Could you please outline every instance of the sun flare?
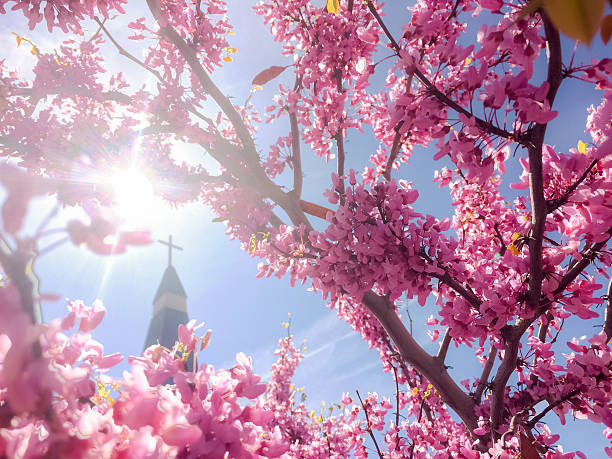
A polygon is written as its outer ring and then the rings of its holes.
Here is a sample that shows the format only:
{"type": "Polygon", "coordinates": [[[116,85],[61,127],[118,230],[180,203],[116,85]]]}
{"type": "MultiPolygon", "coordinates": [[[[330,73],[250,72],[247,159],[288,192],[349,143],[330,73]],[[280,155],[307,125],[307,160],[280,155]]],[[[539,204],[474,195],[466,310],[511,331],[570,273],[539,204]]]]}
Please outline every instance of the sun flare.
{"type": "Polygon", "coordinates": [[[115,210],[122,219],[131,224],[140,225],[151,223],[155,214],[155,209],[158,204],[157,200],[154,195],[152,183],[137,169],[131,168],[119,172],[112,177],[111,184],[115,193],[116,206],[115,210]]]}

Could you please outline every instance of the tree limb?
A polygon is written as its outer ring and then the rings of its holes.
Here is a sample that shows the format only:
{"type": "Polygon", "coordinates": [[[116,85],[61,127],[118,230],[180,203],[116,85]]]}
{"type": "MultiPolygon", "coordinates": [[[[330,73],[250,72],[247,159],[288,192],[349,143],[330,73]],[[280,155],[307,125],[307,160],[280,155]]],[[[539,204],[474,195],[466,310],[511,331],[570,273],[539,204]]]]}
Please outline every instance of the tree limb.
{"type": "Polygon", "coordinates": [[[587,178],[588,175],[598,162],[599,160],[595,158],[588,167],[578,179],[567,190],[560,198],[547,201],[547,212],[551,213],[563,205],[566,204],[569,198],[583,181],[587,178]]]}
{"type": "Polygon", "coordinates": [[[612,337],[612,277],[608,285],[607,296],[607,303],[606,307],[604,325],[602,330],[606,336],[606,342],[609,342],[612,337]]]}
{"type": "Polygon", "coordinates": [[[393,165],[396,159],[401,147],[401,135],[399,130],[403,124],[403,120],[399,124],[394,137],[393,143],[389,157],[386,164],[385,170],[383,176],[387,181],[391,181],[391,174],[393,165]]]}
{"type": "Polygon", "coordinates": [[[444,363],[448,350],[451,340],[450,331],[450,327],[446,329],[441,346],[437,355],[436,358],[440,363],[444,365],[444,363]]]}
{"type": "Polygon", "coordinates": [[[530,420],[527,423],[528,428],[531,429],[550,411],[560,404],[570,399],[579,393],[581,391],[578,389],[574,389],[564,396],[554,402],[549,404],[542,412],[535,416],[530,420]]]}
{"type": "Polygon", "coordinates": [[[384,456],[383,456],[376,439],[372,431],[369,419],[369,417],[367,409],[360,395],[358,390],[356,390],[357,395],[360,401],[364,411],[366,419],[367,429],[366,429],[368,432],[376,448],[378,455],[381,459],[384,459],[384,456]]]}
{"type": "Polygon", "coordinates": [[[494,364],[498,352],[497,347],[491,346],[490,352],[484,367],[481,375],[475,392],[473,397],[476,403],[480,404],[484,390],[488,384],[488,379],[494,364]]]}
{"type": "Polygon", "coordinates": [[[398,316],[392,303],[388,299],[367,291],[364,295],[362,302],[381,324],[397,348],[400,356],[430,381],[440,394],[442,399],[456,412],[471,432],[477,427],[477,418],[474,411],[475,404],[471,397],[462,390],[449,375],[445,367],[435,358],[426,353],[408,332],[398,316]]]}
{"type": "Polygon", "coordinates": [[[293,192],[297,197],[301,197],[303,184],[303,174],[301,161],[300,140],[300,134],[296,113],[289,113],[290,120],[292,141],[292,160],[294,180],[293,192]]]}
{"type": "MultiPolygon", "coordinates": [[[[462,114],[469,118],[474,120],[479,127],[486,132],[523,144],[524,142],[523,136],[511,133],[475,116],[455,102],[442,92],[416,67],[405,70],[410,74],[414,74],[435,98],[445,105],[462,114]]],[[[388,29],[371,0],[367,0],[367,4],[368,8],[375,18],[390,42],[395,53],[399,54],[401,48],[388,29]]]]}
{"type": "Polygon", "coordinates": [[[94,21],[98,24],[101,30],[103,30],[106,35],[112,43],[117,49],[120,55],[122,55],[146,70],[155,76],[160,82],[164,82],[164,80],[160,73],[156,70],[150,67],[136,57],[121,46],[105,27],[103,22],[98,18],[94,16],[94,21]]]}
{"type": "Polygon", "coordinates": [[[475,294],[463,286],[446,271],[443,275],[432,274],[432,277],[439,279],[443,283],[454,290],[465,299],[469,302],[471,306],[478,310],[480,309],[482,302],[475,294]]]}
{"type": "MultiPolygon", "coordinates": [[[[535,315],[529,320],[522,319],[517,321],[516,325],[505,330],[505,350],[504,357],[493,382],[493,397],[491,407],[491,432],[493,441],[497,440],[498,436],[497,430],[503,420],[505,388],[509,378],[516,368],[518,351],[521,336],[539,315],[542,291],[543,274],[542,265],[542,245],[545,229],[545,224],[547,213],[547,205],[544,195],[544,187],[542,161],[542,148],[548,124],[537,124],[529,134],[527,143],[530,169],[529,176],[530,191],[532,210],[532,227],[529,242],[529,267],[528,303],[533,310],[535,315]]],[[[561,44],[559,34],[548,18],[543,14],[544,27],[549,51],[547,81],[550,86],[546,97],[551,108],[562,79],[562,63],[561,44]]]]}

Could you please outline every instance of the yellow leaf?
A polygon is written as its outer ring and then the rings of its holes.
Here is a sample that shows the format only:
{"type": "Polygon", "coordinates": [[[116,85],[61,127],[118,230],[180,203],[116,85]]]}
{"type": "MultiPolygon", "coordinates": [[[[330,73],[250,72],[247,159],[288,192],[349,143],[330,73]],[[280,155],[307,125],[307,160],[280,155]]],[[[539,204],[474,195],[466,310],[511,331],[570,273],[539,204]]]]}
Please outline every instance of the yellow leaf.
{"type": "Polygon", "coordinates": [[[327,11],[334,14],[338,14],[340,8],[339,1],[340,0],[327,0],[327,4],[326,7],[327,11]]]}
{"type": "Polygon", "coordinates": [[[251,255],[252,254],[256,251],[257,247],[257,238],[256,234],[252,234],[250,238],[249,243],[248,251],[251,255]]]}
{"type": "Polygon", "coordinates": [[[511,243],[508,247],[508,248],[512,254],[517,255],[518,255],[521,253],[517,246],[514,245],[514,243],[511,243]]]}
{"type": "Polygon", "coordinates": [[[472,61],[471,58],[467,57],[465,60],[465,64],[466,66],[471,64],[472,61]]]}
{"type": "Polygon", "coordinates": [[[233,61],[232,57],[228,56],[224,56],[222,60],[226,62],[231,62],[233,61]]]}
{"type": "Polygon", "coordinates": [[[514,241],[520,237],[522,235],[519,233],[515,232],[512,237],[512,241],[514,241]]]}
{"type": "Polygon", "coordinates": [[[412,391],[415,396],[418,394],[418,388],[416,387],[414,387],[412,391]]]}
{"type": "Polygon", "coordinates": [[[580,140],[578,142],[578,151],[583,154],[586,154],[586,144],[580,140]]]}
{"type": "Polygon", "coordinates": [[[606,44],[607,44],[612,36],[612,15],[610,14],[606,16],[605,16],[601,24],[601,30],[600,30],[602,41],[606,44]]]}
{"type": "Polygon", "coordinates": [[[600,26],[605,6],[605,0],[545,0],[543,7],[553,23],[559,30],[574,39],[585,43],[590,44],[600,26]]]}
{"type": "Polygon", "coordinates": [[[19,35],[13,32],[14,37],[15,36],[17,44],[17,47],[19,47],[21,43],[22,39],[23,38],[19,35]]]}

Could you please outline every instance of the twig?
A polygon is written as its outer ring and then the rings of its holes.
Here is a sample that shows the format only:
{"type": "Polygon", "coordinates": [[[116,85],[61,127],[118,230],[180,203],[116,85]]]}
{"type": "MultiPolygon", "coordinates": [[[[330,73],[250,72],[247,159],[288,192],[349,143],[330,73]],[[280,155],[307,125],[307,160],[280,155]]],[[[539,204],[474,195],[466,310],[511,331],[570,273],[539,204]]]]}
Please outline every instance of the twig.
{"type": "Polygon", "coordinates": [[[299,128],[298,125],[296,113],[289,113],[290,120],[292,141],[292,160],[294,180],[293,192],[298,198],[301,197],[303,184],[303,174],[301,161],[300,138],[299,128]]]}
{"type": "MultiPolygon", "coordinates": [[[[462,114],[469,118],[474,119],[476,124],[482,129],[488,133],[512,140],[521,144],[524,142],[523,138],[498,127],[482,119],[475,116],[452,100],[438,89],[418,68],[415,67],[407,70],[408,73],[416,75],[417,77],[429,91],[432,95],[445,105],[462,114]]],[[[367,4],[368,8],[375,18],[389,40],[394,51],[399,54],[400,47],[386,26],[371,0],[367,0],[367,4]]]]}
{"type": "Polygon", "coordinates": [[[442,282],[454,290],[458,293],[472,305],[475,309],[479,310],[480,306],[482,302],[476,295],[467,289],[462,285],[455,279],[446,271],[443,275],[432,274],[432,277],[437,278],[442,282]]]}
{"type": "Polygon", "coordinates": [[[383,456],[375,437],[372,431],[369,419],[369,417],[367,409],[360,395],[358,390],[356,390],[357,395],[360,401],[364,411],[366,419],[367,426],[367,430],[376,448],[378,455],[381,459],[384,459],[384,456],[383,456]]]}
{"type": "Polygon", "coordinates": [[[135,57],[133,54],[129,53],[126,49],[121,46],[105,27],[103,22],[98,18],[94,16],[94,20],[104,32],[113,44],[117,49],[120,55],[122,55],[135,63],[151,73],[161,82],[164,82],[164,80],[159,72],[152,68],[148,66],[143,62],[135,57]]]}
{"type": "Polygon", "coordinates": [[[578,389],[574,389],[563,397],[548,405],[542,412],[535,416],[530,420],[526,424],[530,430],[550,411],[560,404],[568,400],[579,393],[581,391],[578,389]]]}
{"type": "MultiPolygon", "coordinates": [[[[337,163],[337,174],[339,178],[343,177],[345,173],[345,154],[342,127],[340,127],[334,137],[337,147],[338,158],[337,163]]],[[[344,180],[340,179],[338,189],[340,204],[344,206],[345,200],[345,188],[344,180]]],[[[340,70],[336,69],[336,84],[338,92],[343,92],[342,78],[342,74],[340,70]]]]}
{"type": "Polygon", "coordinates": [[[607,296],[607,301],[603,331],[606,336],[606,342],[609,342],[612,337],[612,277],[608,285],[607,296]]]}
{"type": "Polygon", "coordinates": [[[41,222],[36,230],[34,238],[36,239],[41,236],[41,234],[46,227],[50,220],[58,213],[60,206],[58,202],[54,207],[45,217],[41,222]]]}
{"type": "Polygon", "coordinates": [[[495,346],[491,346],[490,352],[480,377],[479,382],[473,397],[478,405],[481,401],[484,390],[488,384],[488,379],[494,364],[498,351],[495,346]]]}
{"type": "Polygon", "coordinates": [[[443,365],[445,360],[451,340],[450,331],[450,327],[446,329],[441,346],[438,353],[436,358],[437,358],[443,365]]]}
{"type": "Polygon", "coordinates": [[[563,292],[580,274],[596,257],[612,236],[612,226],[607,232],[608,236],[605,240],[601,241],[582,251],[580,260],[572,263],[570,268],[563,277],[559,283],[558,287],[554,290],[553,294],[555,297],[563,292]]]}
{"type": "Polygon", "coordinates": [[[395,366],[392,366],[394,373],[394,377],[396,385],[396,403],[395,424],[397,428],[399,425],[399,387],[397,369],[395,366]]]}
{"type": "Polygon", "coordinates": [[[387,181],[391,181],[391,176],[392,168],[401,147],[401,135],[399,130],[403,124],[402,120],[398,125],[389,157],[384,171],[383,176],[387,181]]]}
{"type": "Polygon", "coordinates": [[[563,205],[566,204],[569,198],[581,183],[586,179],[588,175],[598,162],[599,160],[595,158],[588,167],[578,179],[577,181],[570,186],[564,194],[560,198],[551,200],[547,202],[547,212],[551,213],[563,205]]]}
{"type": "Polygon", "coordinates": [[[498,223],[494,223],[494,228],[496,235],[500,242],[500,250],[499,254],[503,257],[507,249],[507,247],[503,239],[503,237],[500,231],[499,230],[498,223]]]}

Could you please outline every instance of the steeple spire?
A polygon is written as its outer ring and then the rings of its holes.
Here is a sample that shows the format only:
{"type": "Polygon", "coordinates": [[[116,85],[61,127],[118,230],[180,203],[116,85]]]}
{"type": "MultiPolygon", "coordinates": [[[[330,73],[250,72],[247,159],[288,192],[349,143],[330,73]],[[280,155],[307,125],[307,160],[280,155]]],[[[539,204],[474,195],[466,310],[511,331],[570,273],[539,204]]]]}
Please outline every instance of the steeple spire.
{"type": "Polygon", "coordinates": [[[159,344],[171,350],[178,338],[178,325],[187,323],[189,319],[187,312],[186,303],[187,295],[184,288],[172,263],[172,249],[183,250],[182,247],[173,244],[172,236],[169,236],[168,241],[159,240],[160,243],[168,246],[168,264],[165,270],[153,301],[153,316],[150,323],[144,347],[145,349],[152,345],[159,344]]]}
{"type": "Polygon", "coordinates": [[[168,266],[171,266],[172,262],[172,249],[174,248],[178,250],[183,250],[183,248],[176,245],[173,245],[172,240],[172,235],[169,235],[169,240],[168,242],[160,240],[157,241],[160,243],[168,246],[168,266]]]}

